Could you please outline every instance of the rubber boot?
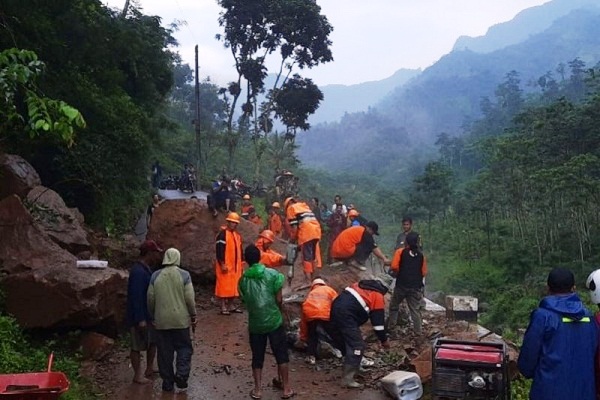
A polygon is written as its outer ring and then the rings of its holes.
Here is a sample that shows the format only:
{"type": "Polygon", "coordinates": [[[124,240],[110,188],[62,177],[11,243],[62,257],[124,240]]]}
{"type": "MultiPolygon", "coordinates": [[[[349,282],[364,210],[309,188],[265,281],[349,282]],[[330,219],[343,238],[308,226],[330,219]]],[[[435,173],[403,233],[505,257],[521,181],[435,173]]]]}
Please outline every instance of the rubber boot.
{"type": "Polygon", "coordinates": [[[358,371],[359,367],[348,365],[344,365],[344,370],[342,380],[342,387],[349,388],[353,388],[360,389],[365,386],[355,381],[354,378],[355,375],[358,371]]]}

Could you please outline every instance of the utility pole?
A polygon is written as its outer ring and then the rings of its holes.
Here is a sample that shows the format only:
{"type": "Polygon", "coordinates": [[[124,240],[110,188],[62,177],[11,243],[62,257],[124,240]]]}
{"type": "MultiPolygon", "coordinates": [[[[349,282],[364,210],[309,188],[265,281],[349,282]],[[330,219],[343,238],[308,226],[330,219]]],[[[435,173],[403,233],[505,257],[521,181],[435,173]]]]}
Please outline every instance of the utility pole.
{"type": "Polygon", "coordinates": [[[198,44],[195,47],[195,98],[196,114],[194,122],[195,128],[195,135],[197,156],[196,161],[196,170],[197,172],[196,177],[197,183],[196,187],[199,188],[200,180],[200,176],[203,175],[201,156],[200,119],[200,94],[199,77],[198,44]]]}

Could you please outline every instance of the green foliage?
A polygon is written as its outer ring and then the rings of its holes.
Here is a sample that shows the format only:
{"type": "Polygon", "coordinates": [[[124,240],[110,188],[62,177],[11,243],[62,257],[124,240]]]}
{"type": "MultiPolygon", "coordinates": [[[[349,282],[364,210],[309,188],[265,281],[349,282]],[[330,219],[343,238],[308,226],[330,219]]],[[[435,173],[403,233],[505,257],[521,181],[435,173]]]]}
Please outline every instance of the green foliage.
{"type": "Polygon", "coordinates": [[[22,129],[28,132],[30,138],[36,137],[41,133],[48,133],[58,138],[62,142],[69,146],[73,144],[75,133],[75,128],[85,128],[85,122],[80,112],[63,101],[53,99],[40,95],[36,83],[37,79],[41,76],[45,65],[39,60],[34,52],[13,48],[0,51],[0,92],[4,94],[0,101],[0,140],[6,137],[8,132],[22,129]],[[26,112],[22,111],[22,107],[26,109],[26,112]]]}
{"type": "MultiPolygon", "coordinates": [[[[144,15],[133,8],[125,18],[103,6],[99,1],[78,0],[74,1],[61,0],[50,2],[35,0],[24,2],[9,0],[3,3],[3,14],[10,16],[0,28],[9,34],[0,35],[0,48],[12,47],[16,43],[23,48],[33,49],[45,63],[45,74],[36,84],[36,90],[51,98],[59,98],[77,107],[85,116],[87,129],[80,131],[74,144],[66,149],[43,135],[33,137],[23,136],[18,129],[8,129],[1,132],[6,144],[4,150],[22,155],[35,166],[45,185],[59,192],[70,206],[77,206],[86,216],[88,221],[97,226],[113,225],[122,230],[128,229],[145,204],[149,185],[147,179],[153,149],[158,148],[158,131],[167,124],[162,111],[173,83],[172,65],[175,58],[168,46],[174,44],[170,29],[162,28],[159,18],[144,15]]],[[[74,138],[72,128],[83,125],[83,120],[73,107],[58,101],[48,101],[43,98],[24,99],[23,103],[28,107],[29,128],[41,131],[52,129],[69,142],[74,138]]],[[[36,72],[42,67],[26,52],[23,75],[29,70],[36,72]]]]}
{"type": "Polygon", "coordinates": [[[62,344],[62,341],[49,341],[42,343],[36,343],[26,336],[13,318],[0,314],[0,374],[12,373],[39,372],[46,371],[49,353],[54,352],[55,356],[52,370],[62,372],[66,374],[71,383],[70,390],[60,398],[67,400],[83,400],[95,398],[88,383],[79,375],[79,366],[77,360],[72,356],[72,352],[62,344]]]}

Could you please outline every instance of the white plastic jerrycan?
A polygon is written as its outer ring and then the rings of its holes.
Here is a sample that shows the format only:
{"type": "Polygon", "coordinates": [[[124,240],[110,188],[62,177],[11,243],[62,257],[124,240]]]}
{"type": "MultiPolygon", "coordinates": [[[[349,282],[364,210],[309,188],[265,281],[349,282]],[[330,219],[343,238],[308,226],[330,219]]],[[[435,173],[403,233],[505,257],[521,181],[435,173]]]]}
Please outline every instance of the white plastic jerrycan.
{"type": "Polygon", "coordinates": [[[405,371],[395,371],[381,379],[382,384],[386,391],[394,398],[398,400],[416,400],[421,398],[423,394],[422,384],[420,378],[416,373],[405,371]]]}

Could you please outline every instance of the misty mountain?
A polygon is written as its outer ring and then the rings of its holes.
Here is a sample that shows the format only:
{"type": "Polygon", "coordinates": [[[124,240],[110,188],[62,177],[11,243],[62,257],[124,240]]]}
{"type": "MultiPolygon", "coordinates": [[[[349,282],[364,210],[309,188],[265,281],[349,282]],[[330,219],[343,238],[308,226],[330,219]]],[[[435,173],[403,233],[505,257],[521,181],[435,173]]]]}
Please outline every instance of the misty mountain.
{"type": "Polygon", "coordinates": [[[313,125],[324,122],[333,122],[337,121],[346,113],[350,113],[369,110],[367,109],[377,104],[382,100],[395,88],[401,86],[419,74],[422,70],[400,69],[388,78],[381,80],[368,82],[352,85],[327,85],[320,87],[324,95],[324,99],[321,104],[316,113],[309,118],[309,122],[313,125]]]}
{"type": "Polygon", "coordinates": [[[555,0],[545,4],[524,10],[515,16],[511,21],[494,25],[488,29],[487,33],[483,36],[476,37],[464,36],[459,37],[454,46],[453,50],[469,50],[479,53],[489,53],[511,45],[517,44],[526,40],[531,36],[542,32],[549,28],[555,20],[568,14],[575,9],[584,9],[589,7],[594,8],[598,6],[598,0],[555,0]]]}
{"type": "MultiPolygon", "coordinates": [[[[301,146],[299,156],[304,164],[315,168],[332,169],[354,168],[369,173],[394,177],[407,176],[410,169],[417,168],[435,155],[433,143],[438,134],[445,132],[451,135],[461,134],[464,122],[476,119],[481,115],[480,102],[483,97],[494,98],[494,91],[510,71],[515,70],[519,73],[522,89],[527,92],[536,89],[531,83],[549,71],[554,71],[554,79],[561,79],[555,71],[558,65],[579,58],[589,67],[595,66],[600,60],[600,8],[587,7],[557,19],[547,30],[530,36],[522,42],[485,54],[467,50],[455,50],[445,56],[402,87],[397,88],[383,101],[367,112],[345,115],[339,123],[322,124],[314,127],[308,132],[298,135],[298,142],[301,146]]],[[[535,8],[540,13],[549,4],[535,8]]]]}

